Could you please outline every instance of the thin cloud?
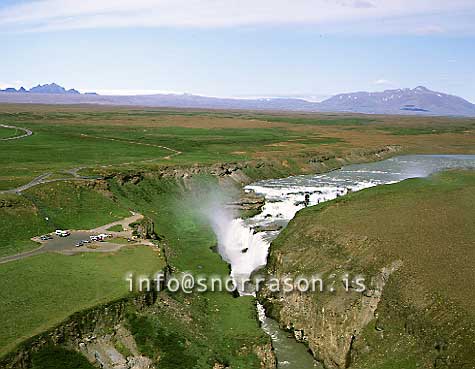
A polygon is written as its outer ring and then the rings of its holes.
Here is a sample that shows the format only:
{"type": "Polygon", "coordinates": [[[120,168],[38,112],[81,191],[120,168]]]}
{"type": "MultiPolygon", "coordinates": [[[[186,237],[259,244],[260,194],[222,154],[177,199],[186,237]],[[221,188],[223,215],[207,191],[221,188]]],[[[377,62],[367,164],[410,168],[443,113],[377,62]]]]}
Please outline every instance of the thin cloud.
{"type": "Polygon", "coordinates": [[[426,35],[441,34],[446,32],[446,31],[443,27],[436,25],[429,25],[425,26],[419,27],[415,29],[415,33],[421,35],[426,35]]]}
{"type": "Polygon", "coordinates": [[[353,4],[354,7],[357,8],[375,8],[376,6],[372,2],[366,1],[354,1],[353,4]]]}
{"type": "MultiPolygon", "coordinates": [[[[225,1],[207,0],[82,0],[46,0],[38,1],[28,0],[19,4],[0,7],[0,30],[5,31],[29,31],[36,30],[47,31],[77,29],[142,27],[178,27],[211,28],[297,24],[312,25],[333,29],[350,24],[367,23],[369,32],[381,32],[380,23],[389,20],[394,20],[391,31],[398,33],[430,34],[444,32],[452,32],[452,28],[457,29],[456,13],[475,12],[475,3],[471,0],[381,0],[300,0],[296,1],[280,0],[229,0],[225,1]],[[434,28],[429,28],[420,22],[420,17],[430,17],[437,26],[439,21],[447,23],[434,28]],[[406,18],[411,18],[410,28],[405,22],[406,18]]],[[[470,31],[475,31],[470,24],[470,31]]]]}
{"type": "Polygon", "coordinates": [[[373,82],[373,84],[378,85],[391,85],[394,84],[390,81],[386,79],[378,79],[373,82]]]}

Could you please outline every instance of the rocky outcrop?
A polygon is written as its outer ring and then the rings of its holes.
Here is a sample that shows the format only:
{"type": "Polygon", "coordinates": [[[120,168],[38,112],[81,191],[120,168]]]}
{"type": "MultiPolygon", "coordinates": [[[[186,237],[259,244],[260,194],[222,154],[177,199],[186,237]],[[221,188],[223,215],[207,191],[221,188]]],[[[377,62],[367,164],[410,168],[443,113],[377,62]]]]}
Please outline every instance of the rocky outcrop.
{"type": "Polygon", "coordinates": [[[261,363],[261,369],[273,369],[277,367],[277,365],[275,355],[271,344],[269,343],[270,344],[260,345],[255,347],[254,349],[254,353],[256,354],[259,359],[261,363]]]}
{"type": "Polygon", "coordinates": [[[156,234],[155,230],[155,226],[153,220],[147,217],[144,217],[139,221],[135,223],[132,223],[131,226],[134,230],[133,232],[134,236],[136,236],[142,239],[155,239],[153,240],[159,239],[159,236],[156,234]]]}
{"type": "Polygon", "coordinates": [[[225,206],[229,209],[236,211],[243,216],[251,216],[260,212],[262,208],[265,204],[265,200],[264,196],[255,194],[254,192],[242,192],[237,200],[229,202],[225,206]]]}
{"type": "Polygon", "coordinates": [[[120,323],[112,328],[109,332],[100,336],[93,336],[85,337],[79,344],[79,350],[83,355],[87,357],[89,361],[104,369],[156,369],[151,359],[141,354],[138,349],[134,338],[130,332],[120,323]]]}

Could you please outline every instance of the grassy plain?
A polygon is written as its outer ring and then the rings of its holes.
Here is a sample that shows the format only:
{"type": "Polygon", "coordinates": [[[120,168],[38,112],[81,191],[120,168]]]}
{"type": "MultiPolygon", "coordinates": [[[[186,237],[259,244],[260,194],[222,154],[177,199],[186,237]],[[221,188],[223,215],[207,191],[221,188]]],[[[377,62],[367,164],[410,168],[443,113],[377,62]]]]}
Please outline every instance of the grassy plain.
{"type": "Polygon", "coordinates": [[[269,159],[284,160],[291,158],[310,158],[323,153],[340,153],[354,149],[377,147],[385,145],[401,145],[406,152],[433,153],[448,153],[473,152],[473,134],[475,127],[475,119],[459,118],[376,116],[337,114],[304,114],[206,111],[154,109],[129,109],[117,107],[73,106],[0,105],[0,123],[29,128],[34,132],[33,136],[23,139],[0,142],[0,161],[2,165],[0,176],[0,191],[18,186],[45,172],[58,172],[83,166],[103,173],[108,168],[154,168],[158,166],[202,164],[219,162],[269,159]]]}
{"type": "Polygon", "coordinates": [[[115,225],[110,227],[110,228],[107,229],[107,231],[115,232],[119,232],[123,231],[123,226],[119,224],[120,225],[115,225]]]}
{"type": "Polygon", "coordinates": [[[47,224],[44,218],[40,216],[37,209],[29,200],[24,197],[11,194],[0,195],[0,257],[18,253],[29,250],[39,246],[38,244],[30,240],[29,238],[46,233],[52,230],[47,224]]]}

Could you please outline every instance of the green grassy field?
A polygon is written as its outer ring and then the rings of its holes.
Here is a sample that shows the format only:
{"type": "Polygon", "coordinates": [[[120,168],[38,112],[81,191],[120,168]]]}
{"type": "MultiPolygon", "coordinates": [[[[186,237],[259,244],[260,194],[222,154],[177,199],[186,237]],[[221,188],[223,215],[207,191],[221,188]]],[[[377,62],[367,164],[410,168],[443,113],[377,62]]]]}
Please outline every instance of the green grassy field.
{"type": "Polygon", "coordinates": [[[81,310],[128,295],[128,285],[125,279],[126,273],[132,270],[145,275],[151,275],[162,269],[165,265],[163,259],[149,247],[132,247],[123,249],[113,254],[95,254],[87,253],[74,256],[66,256],[55,254],[45,254],[1,265],[0,272],[3,287],[0,292],[1,305],[0,310],[2,329],[0,333],[0,356],[4,354],[16,344],[27,338],[59,323],[73,313],[81,310]]]}
{"type": "Polygon", "coordinates": [[[14,137],[21,134],[22,132],[22,131],[12,128],[0,127],[0,139],[14,137]]]}
{"type": "MultiPolygon", "coordinates": [[[[276,254],[286,262],[277,266],[280,273],[324,273],[337,270],[363,274],[368,280],[382,268],[397,260],[402,261],[402,267],[390,276],[377,310],[377,316],[354,341],[352,367],[378,369],[403,368],[427,368],[444,361],[452,368],[470,367],[475,361],[475,353],[472,349],[475,330],[475,294],[473,290],[475,247],[475,171],[452,171],[438,174],[425,179],[410,179],[397,184],[381,186],[357,192],[331,202],[301,210],[272,245],[271,265],[277,265],[276,254]]],[[[339,295],[329,296],[315,296],[316,309],[335,310],[351,304],[339,295]]]]}
{"type": "Polygon", "coordinates": [[[107,229],[108,231],[115,232],[119,232],[123,231],[123,226],[119,224],[120,225],[115,225],[107,229]]]}
{"type": "MultiPolygon", "coordinates": [[[[49,113],[40,115],[35,113],[9,114],[0,114],[0,122],[20,124],[33,130],[34,135],[25,139],[1,142],[0,159],[3,171],[0,175],[0,189],[7,189],[20,185],[45,172],[52,172],[82,167],[97,167],[122,164],[129,165],[144,162],[163,163],[210,163],[218,161],[241,160],[249,159],[251,154],[266,146],[289,140],[302,140],[301,144],[311,146],[338,142],[338,139],[316,136],[309,138],[307,134],[274,127],[263,128],[249,127],[234,128],[231,121],[228,127],[223,125],[209,129],[204,126],[191,127],[151,125],[146,122],[138,122],[137,127],[130,123],[136,116],[143,117],[140,113],[125,115],[113,112],[92,112],[88,114],[65,113],[61,114],[49,113]],[[171,160],[166,158],[177,153],[173,149],[182,153],[171,160]],[[82,120],[88,120],[85,125],[82,120]]],[[[160,118],[164,115],[160,112],[147,116],[160,118]]],[[[279,150],[278,147],[268,146],[267,151],[279,150]]]]}
{"type": "Polygon", "coordinates": [[[130,213],[126,208],[109,197],[105,191],[73,182],[55,182],[34,187],[24,192],[24,196],[32,201],[44,216],[48,217],[49,223],[57,228],[64,229],[89,229],[118,220],[128,217],[130,213]]]}
{"type": "Polygon", "coordinates": [[[79,125],[74,127],[68,126],[61,127],[38,124],[29,125],[34,132],[32,136],[22,139],[1,142],[0,159],[2,163],[2,172],[0,180],[0,189],[8,189],[25,183],[37,176],[45,172],[57,171],[65,169],[71,169],[82,166],[118,164],[128,162],[135,162],[150,159],[163,157],[171,153],[161,148],[134,144],[123,141],[112,141],[104,139],[85,136],[81,136],[81,132],[93,135],[99,134],[97,130],[89,130],[79,125]]]}

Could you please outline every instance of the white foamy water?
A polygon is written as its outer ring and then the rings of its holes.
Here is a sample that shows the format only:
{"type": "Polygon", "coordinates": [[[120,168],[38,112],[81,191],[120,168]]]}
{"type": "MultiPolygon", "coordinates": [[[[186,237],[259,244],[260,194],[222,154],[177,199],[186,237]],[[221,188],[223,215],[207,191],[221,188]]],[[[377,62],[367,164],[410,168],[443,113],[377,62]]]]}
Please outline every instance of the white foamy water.
{"type": "Polygon", "coordinates": [[[265,239],[263,233],[254,233],[253,229],[247,225],[242,219],[233,219],[227,226],[225,231],[221,233],[221,237],[218,237],[218,249],[221,255],[226,261],[232,265],[232,269],[231,276],[235,277],[240,276],[249,276],[255,270],[265,265],[266,263],[269,244],[265,239]]]}
{"type": "MultiPolygon", "coordinates": [[[[231,265],[231,276],[237,280],[249,278],[253,272],[265,266],[271,241],[278,235],[279,230],[256,232],[254,227],[263,227],[274,228],[285,227],[298,211],[305,207],[314,205],[346,195],[350,191],[356,191],[375,186],[395,183],[408,178],[423,177],[442,170],[460,168],[475,168],[475,155],[410,155],[397,157],[374,163],[352,165],[325,174],[294,176],[286,178],[260,181],[245,187],[245,191],[253,191],[265,197],[265,204],[260,214],[248,219],[234,219],[224,212],[213,217],[213,226],[218,238],[218,249],[221,256],[231,265]]],[[[264,330],[272,338],[280,368],[298,369],[315,368],[315,364],[309,355],[305,355],[305,347],[292,339],[288,339],[287,334],[280,330],[277,323],[266,317],[264,308],[258,303],[258,314],[264,330]]]]}

